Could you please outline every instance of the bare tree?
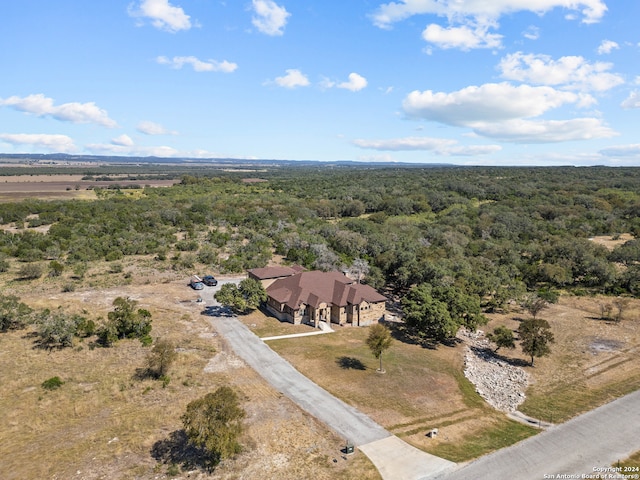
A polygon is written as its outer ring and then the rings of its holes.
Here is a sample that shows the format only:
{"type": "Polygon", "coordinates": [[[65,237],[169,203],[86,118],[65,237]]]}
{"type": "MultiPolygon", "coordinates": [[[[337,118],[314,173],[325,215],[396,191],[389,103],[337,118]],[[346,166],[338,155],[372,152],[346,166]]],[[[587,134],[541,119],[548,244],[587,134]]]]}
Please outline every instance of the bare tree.
{"type": "Polygon", "coordinates": [[[617,308],[617,311],[615,316],[615,320],[616,322],[620,322],[626,309],[629,304],[630,300],[628,298],[618,297],[613,301],[613,305],[617,308]]]}
{"type": "Polygon", "coordinates": [[[610,319],[611,317],[612,312],[613,308],[613,305],[609,303],[601,303],[599,304],[600,310],[600,318],[606,320],[610,319]]]}
{"type": "Polygon", "coordinates": [[[350,275],[355,278],[359,284],[369,272],[369,265],[367,261],[360,258],[356,258],[353,263],[349,270],[350,275]]]}

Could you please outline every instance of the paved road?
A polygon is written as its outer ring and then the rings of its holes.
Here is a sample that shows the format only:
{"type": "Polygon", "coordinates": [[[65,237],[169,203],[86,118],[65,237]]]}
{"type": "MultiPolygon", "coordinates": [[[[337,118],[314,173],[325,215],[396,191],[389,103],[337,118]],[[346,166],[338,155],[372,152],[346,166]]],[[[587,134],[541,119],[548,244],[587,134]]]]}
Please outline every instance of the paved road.
{"type": "Polygon", "coordinates": [[[565,478],[584,478],[582,474],[594,474],[594,467],[603,467],[613,465],[619,460],[623,460],[633,453],[640,450],[640,390],[573,419],[563,424],[555,426],[514,446],[503,449],[481,458],[447,475],[443,475],[436,477],[448,480],[500,480],[504,479],[531,480],[541,480],[545,478],[564,478],[557,475],[561,474],[578,476],[565,478]]]}

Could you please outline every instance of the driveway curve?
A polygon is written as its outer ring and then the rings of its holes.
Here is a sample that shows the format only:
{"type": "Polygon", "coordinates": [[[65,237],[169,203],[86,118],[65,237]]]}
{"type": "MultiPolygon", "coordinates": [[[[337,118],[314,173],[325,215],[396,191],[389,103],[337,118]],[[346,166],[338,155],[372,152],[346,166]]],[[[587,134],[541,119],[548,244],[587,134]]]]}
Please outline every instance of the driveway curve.
{"type": "Polygon", "coordinates": [[[343,438],[359,448],[374,464],[384,480],[426,480],[441,472],[454,467],[454,463],[423,452],[394,436],[363,413],[335,397],[300,373],[288,362],[277,354],[234,316],[211,316],[211,323],[216,330],[229,344],[236,354],[273,386],[296,403],[303,409],[328,426],[343,438]]]}
{"type": "Polygon", "coordinates": [[[277,354],[241,322],[233,317],[213,317],[212,321],[215,328],[231,346],[234,352],[273,386],[291,399],[306,411],[326,423],[342,437],[357,446],[376,441],[388,437],[390,433],[361,412],[343,402],[319,387],[309,379],[298,372],[292,365],[277,354]]]}

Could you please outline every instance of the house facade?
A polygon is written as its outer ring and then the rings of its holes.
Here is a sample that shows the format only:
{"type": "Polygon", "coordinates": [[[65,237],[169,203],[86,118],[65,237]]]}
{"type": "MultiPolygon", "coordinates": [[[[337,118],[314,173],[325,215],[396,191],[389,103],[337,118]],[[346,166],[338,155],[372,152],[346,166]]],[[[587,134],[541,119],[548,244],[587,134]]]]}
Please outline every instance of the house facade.
{"type": "Polygon", "coordinates": [[[268,296],[267,310],[282,321],[287,321],[294,324],[309,324],[317,327],[320,321],[344,326],[367,326],[378,322],[384,315],[386,308],[386,298],[370,286],[357,283],[340,272],[304,271],[282,271],[283,277],[273,278],[281,267],[269,267],[265,269],[255,269],[249,272],[249,277],[262,281],[268,296]]]}

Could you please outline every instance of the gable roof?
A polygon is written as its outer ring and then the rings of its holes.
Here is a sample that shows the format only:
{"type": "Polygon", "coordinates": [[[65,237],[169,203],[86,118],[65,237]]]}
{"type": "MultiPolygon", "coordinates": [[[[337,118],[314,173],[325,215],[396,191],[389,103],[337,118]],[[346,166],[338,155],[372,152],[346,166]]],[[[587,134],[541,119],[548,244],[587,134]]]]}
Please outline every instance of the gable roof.
{"type": "Polygon", "coordinates": [[[311,271],[300,273],[276,280],[266,289],[267,294],[277,302],[288,306],[294,310],[298,310],[303,303],[318,309],[322,304],[338,306],[356,305],[365,301],[371,303],[384,302],[386,298],[368,285],[357,284],[352,280],[341,273],[336,271],[327,272],[317,271],[311,271]]]}
{"type": "Polygon", "coordinates": [[[287,277],[298,273],[305,270],[304,267],[297,265],[290,266],[274,266],[270,267],[258,268],[248,270],[249,273],[259,280],[264,280],[283,277],[287,277]]]}

